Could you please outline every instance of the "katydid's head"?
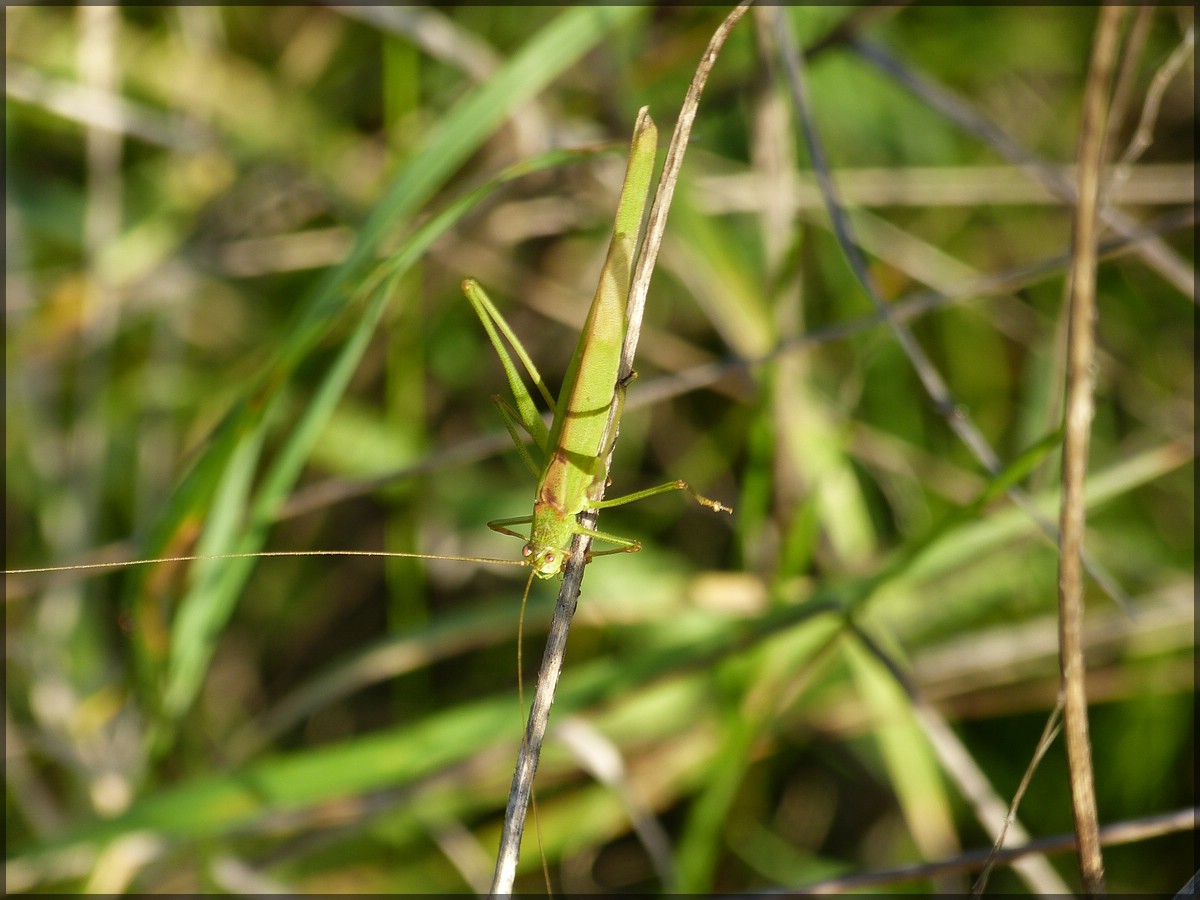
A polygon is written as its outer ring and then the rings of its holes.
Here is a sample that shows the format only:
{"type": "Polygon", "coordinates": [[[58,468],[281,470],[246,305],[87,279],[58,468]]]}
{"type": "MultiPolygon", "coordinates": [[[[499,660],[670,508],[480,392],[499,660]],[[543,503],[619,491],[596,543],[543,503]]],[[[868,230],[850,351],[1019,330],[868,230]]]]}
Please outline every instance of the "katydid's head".
{"type": "Polygon", "coordinates": [[[523,546],[522,554],[526,562],[533,570],[534,574],[543,579],[552,577],[560,573],[567,556],[566,551],[552,546],[543,545],[535,547],[532,541],[523,546]]]}

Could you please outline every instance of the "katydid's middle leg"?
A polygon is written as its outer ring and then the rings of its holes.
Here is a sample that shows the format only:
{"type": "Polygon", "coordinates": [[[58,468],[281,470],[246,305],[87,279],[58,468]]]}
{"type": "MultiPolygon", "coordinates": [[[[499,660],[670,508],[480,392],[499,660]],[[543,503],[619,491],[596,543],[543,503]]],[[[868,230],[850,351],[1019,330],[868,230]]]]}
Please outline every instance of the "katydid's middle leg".
{"type": "MultiPolygon", "coordinates": [[[[697,502],[716,511],[732,512],[731,508],[701,495],[686,482],[681,480],[671,482],[618,497],[589,503],[589,509],[599,509],[618,506],[659,494],[677,490],[687,491],[697,502]]],[[[603,532],[577,525],[574,532],[590,536],[595,540],[600,540],[617,545],[614,549],[596,551],[589,549],[588,556],[589,562],[592,557],[620,553],[638,552],[641,548],[641,542],[607,532],[603,532]]]]}
{"type": "MultiPolygon", "coordinates": [[[[618,506],[659,494],[677,490],[685,490],[700,504],[716,511],[722,511],[732,514],[732,508],[703,496],[693,489],[686,481],[677,480],[619,497],[588,503],[588,509],[599,509],[618,506]]],[[[636,371],[631,371],[625,378],[618,380],[615,389],[617,406],[614,421],[619,422],[623,408],[628,385],[637,377],[636,371]]],[[[606,444],[599,454],[600,458],[605,458],[610,454],[617,435],[617,431],[614,427],[609,435],[606,444]]]]}

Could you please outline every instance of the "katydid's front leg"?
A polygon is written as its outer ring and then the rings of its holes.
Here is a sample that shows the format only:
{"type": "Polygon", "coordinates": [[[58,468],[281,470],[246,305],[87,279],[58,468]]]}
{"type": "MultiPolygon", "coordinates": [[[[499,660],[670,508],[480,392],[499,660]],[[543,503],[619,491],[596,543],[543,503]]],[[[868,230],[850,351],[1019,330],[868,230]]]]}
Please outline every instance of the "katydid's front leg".
{"type": "MultiPolygon", "coordinates": [[[[617,553],[638,552],[641,548],[641,542],[610,533],[588,528],[577,523],[571,530],[571,534],[581,534],[590,536],[594,540],[600,540],[617,545],[616,549],[589,552],[589,557],[617,553]]],[[[499,533],[527,540],[527,535],[512,530],[505,526],[520,524],[528,524],[532,522],[532,516],[521,516],[492,520],[487,523],[489,528],[499,533]]]]}
{"type": "Polygon", "coordinates": [[[510,536],[519,538],[523,540],[528,540],[528,536],[510,529],[505,526],[520,524],[528,524],[532,522],[532,516],[522,516],[518,517],[509,517],[486,522],[488,528],[499,533],[510,536]]]}

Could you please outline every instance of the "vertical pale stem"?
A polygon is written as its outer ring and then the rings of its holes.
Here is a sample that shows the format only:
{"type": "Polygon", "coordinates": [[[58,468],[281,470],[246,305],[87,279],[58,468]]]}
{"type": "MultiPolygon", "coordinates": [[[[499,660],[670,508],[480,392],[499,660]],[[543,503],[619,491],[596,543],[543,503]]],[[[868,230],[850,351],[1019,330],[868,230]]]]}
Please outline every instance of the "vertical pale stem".
{"type": "Polygon", "coordinates": [[[1104,145],[1106,103],[1117,50],[1119,24],[1124,11],[1117,7],[1102,7],[1085,90],[1078,153],[1078,200],[1074,225],[1073,264],[1070,281],[1066,418],[1063,460],[1063,496],[1060,520],[1059,599],[1060,668],[1072,803],[1083,885],[1089,897],[1105,893],[1087,713],[1086,673],[1082,641],[1083,607],[1083,547],[1085,523],[1085,485],[1090,428],[1093,412],[1094,324],[1096,313],[1096,228],[1104,145]]]}

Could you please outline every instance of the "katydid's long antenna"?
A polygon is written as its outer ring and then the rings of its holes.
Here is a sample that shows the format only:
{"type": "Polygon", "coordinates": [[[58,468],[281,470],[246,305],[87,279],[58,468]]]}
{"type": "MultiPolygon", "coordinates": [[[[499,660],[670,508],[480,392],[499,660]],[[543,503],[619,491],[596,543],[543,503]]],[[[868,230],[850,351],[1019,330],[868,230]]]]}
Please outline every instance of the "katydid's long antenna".
{"type": "Polygon", "coordinates": [[[189,555],[57,566],[11,569],[3,571],[4,575],[21,575],[118,568],[155,564],[198,561],[281,557],[309,557],[322,556],[425,559],[430,560],[457,561],[516,566],[527,565],[524,561],[510,559],[384,551],[326,550],[299,550],[295,551],[262,551],[206,555],[189,555]]]}

